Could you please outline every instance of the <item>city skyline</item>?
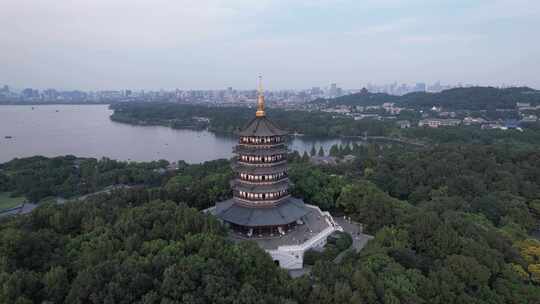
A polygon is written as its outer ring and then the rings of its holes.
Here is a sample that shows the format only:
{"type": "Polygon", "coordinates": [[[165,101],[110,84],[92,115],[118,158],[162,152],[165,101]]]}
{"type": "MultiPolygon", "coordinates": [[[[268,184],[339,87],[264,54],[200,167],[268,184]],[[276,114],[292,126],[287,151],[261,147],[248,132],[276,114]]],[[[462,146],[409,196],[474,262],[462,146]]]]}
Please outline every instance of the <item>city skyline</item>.
{"type": "Polygon", "coordinates": [[[331,85],[329,80],[345,88],[359,88],[368,83],[413,83],[417,82],[467,83],[496,86],[504,84],[540,88],[540,80],[534,73],[540,69],[536,54],[540,53],[540,42],[533,39],[540,24],[540,3],[526,0],[468,1],[424,1],[420,0],[348,1],[259,1],[252,3],[244,0],[224,1],[203,0],[192,3],[160,0],[154,1],[100,0],[84,3],[61,0],[53,4],[35,0],[5,0],[0,5],[0,39],[5,47],[0,52],[0,83],[16,87],[100,90],[127,88],[140,89],[179,88],[221,89],[229,86],[245,89],[255,87],[256,75],[263,74],[269,90],[331,85]]]}
{"type": "MultiPolygon", "coordinates": [[[[328,82],[322,85],[315,85],[299,88],[263,88],[267,92],[302,92],[316,90],[328,93],[336,89],[345,94],[349,94],[359,92],[364,88],[373,93],[386,93],[392,95],[401,95],[413,92],[423,91],[430,92],[438,92],[449,89],[456,88],[479,87],[509,88],[514,87],[529,87],[538,91],[538,88],[531,86],[505,83],[488,85],[482,85],[475,83],[465,83],[461,82],[455,83],[442,83],[441,81],[427,82],[416,81],[404,82],[393,81],[386,83],[374,83],[370,82],[358,85],[354,87],[342,87],[339,83],[333,82],[328,82]],[[398,91],[404,88],[404,92],[398,93],[392,91],[398,91]]],[[[86,92],[122,92],[126,91],[133,92],[166,92],[181,91],[185,92],[190,91],[227,91],[231,90],[239,92],[256,92],[257,88],[255,86],[243,88],[239,87],[225,86],[214,88],[204,88],[174,87],[166,88],[162,87],[148,88],[119,87],[86,89],[79,88],[45,87],[32,87],[27,85],[13,86],[9,83],[0,83],[0,91],[6,90],[15,93],[20,93],[29,89],[40,91],[42,92],[51,90],[61,92],[77,91],[86,92]]]]}

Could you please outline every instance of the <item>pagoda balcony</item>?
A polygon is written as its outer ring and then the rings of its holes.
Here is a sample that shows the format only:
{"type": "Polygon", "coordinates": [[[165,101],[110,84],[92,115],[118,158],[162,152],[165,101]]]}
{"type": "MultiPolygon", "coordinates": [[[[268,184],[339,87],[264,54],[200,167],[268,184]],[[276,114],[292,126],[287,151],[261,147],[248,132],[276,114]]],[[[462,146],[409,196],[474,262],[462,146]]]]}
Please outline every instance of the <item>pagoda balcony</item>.
{"type": "Polygon", "coordinates": [[[271,199],[248,199],[243,197],[237,196],[235,193],[234,200],[242,204],[243,205],[251,207],[272,207],[281,202],[285,199],[291,196],[290,194],[286,194],[280,197],[271,199]]]}
{"type": "Polygon", "coordinates": [[[242,183],[246,185],[273,185],[284,181],[288,181],[288,177],[283,177],[277,180],[262,180],[258,181],[254,180],[246,180],[239,178],[236,179],[230,182],[233,184],[242,183]]]}
{"type": "Polygon", "coordinates": [[[241,145],[249,147],[264,146],[273,146],[286,145],[287,143],[287,141],[286,140],[275,142],[249,142],[240,140],[237,142],[240,146],[241,145]]]}
{"type": "Polygon", "coordinates": [[[279,146],[263,147],[259,146],[253,147],[247,147],[239,145],[233,148],[233,153],[242,155],[259,156],[270,156],[280,154],[286,155],[292,151],[283,145],[279,146]]]}
{"type": "Polygon", "coordinates": [[[278,161],[268,162],[264,162],[260,161],[256,162],[242,161],[237,159],[236,162],[237,164],[241,165],[250,166],[269,167],[281,165],[285,165],[288,163],[287,162],[286,158],[278,161]]]}
{"type": "Polygon", "coordinates": [[[268,193],[273,192],[286,191],[289,187],[289,183],[288,178],[275,182],[269,183],[263,183],[261,182],[257,183],[253,183],[244,181],[237,179],[231,181],[231,185],[234,190],[247,192],[252,193],[268,193]]]}
{"type": "Polygon", "coordinates": [[[287,178],[288,178],[288,174],[286,172],[270,173],[260,174],[262,175],[247,174],[242,172],[238,172],[240,173],[236,175],[236,179],[247,183],[252,183],[256,184],[265,183],[275,183],[287,178]]]}
{"type": "Polygon", "coordinates": [[[278,144],[282,144],[287,142],[287,140],[286,136],[282,135],[277,136],[275,135],[259,136],[255,135],[251,135],[249,136],[240,136],[239,139],[239,143],[242,144],[254,144],[252,145],[263,144],[271,145],[278,144]]]}
{"type": "Polygon", "coordinates": [[[278,164],[267,164],[271,166],[265,166],[250,164],[244,164],[233,159],[232,166],[233,171],[239,174],[245,173],[246,174],[261,175],[272,174],[285,173],[288,171],[288,167],[286,161],[278,164]]]}

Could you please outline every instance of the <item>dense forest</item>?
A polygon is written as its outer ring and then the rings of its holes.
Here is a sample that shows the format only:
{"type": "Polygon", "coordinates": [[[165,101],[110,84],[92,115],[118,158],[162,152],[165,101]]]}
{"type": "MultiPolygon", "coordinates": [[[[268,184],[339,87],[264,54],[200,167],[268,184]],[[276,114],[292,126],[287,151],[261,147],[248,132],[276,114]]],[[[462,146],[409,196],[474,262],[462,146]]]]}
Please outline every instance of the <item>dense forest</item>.
{"type": "Polygon", "coordinates": [[[504,145],[512,145],[519,149],[531,149],[540,145],[540,130],[532,127],[526,128],[522,130],[483,130],[474,126],[462,126],[458,127],[434,128],[411,128],[398,131],[401,137],[419,140],[433,145],[438,144],[450,144],[448,143],[459,144],[504,145]]]}
{"type": "Polygon", "coordinates": [[[68,198],[95,192],[112,185],[142,185],[159,186],[164,178],[165,169],[169,163],[163,160],[145,163],[124,162],[103,158],[98,160],[91,158],[79,158],[72,156],[49,158],[41,156],[29,157],[31,158],[16,159],[0,165],[0,192],[9,192],[15,196],[24,195],[30,202],[37,202],[50,196],[68,198]]]}
{"type": "Polygon", "coordinates": [[[383,93],[371,93],[364,90],[359,93],[343,96],[332,99],[319,99],[314,101],[314,103],[327,103],[331,105],[348,105],[353,106],[380,105],[385,102],[393,102],[404,107],[415,108],[430,108],[434,106],[440,106],[449,110],[469,110],[473,111],[482,110],[507,109],[514,109],[517,102],[529,102],[536,105],[540,104],[540,91],[526,87],[510,88],[502,89],[491,87],[472,87],[468,88],[456,88],[442,91],[438,93],[418,92],[411,93],[400,96],[391,95],[383,93]]]}
{"type": "MultiPolygon", "coordinates": [[[[113,121],[136,124],[162,125],[177,128],[207,129],[213,132],[230,134],[245,126],[253,117],[253,109],[242,107],[210,107],[198,105],[187,105],[168,103],[131,103],[110,105],[114,111],[111,117],[113,121]],[[209,122],[197,120],[197,118],[208,118],[209,122]]],[[[350,118],[340,117],[333,118],[333,114],[322,112],[288,111],[277,109],[267,109],[268,114],[276,124],[292,133],[299,133],[310,136],[361,136],[366,132],[374,136],[387,136],[396,125],[392,122],[388,122],[368,119],[356,121],[350,118]]]]}
{"type": "MultiPolygon", "coordinates": [[[[537,150],[497,144],[446,144],[412,149],[396,145],[369,144],[337,149],[356,156],[354,162],[322,167],[309,164],[309,159],[292,152],[290,174],[294,194],[326,210],[347,215],[364,224],[367,232],[376,236],[359,254],[351,252],[338,264],[323,257],[313,257],[311,274],[294,279],[274,264],[268,255],[252,243],[232,243],[226,239],[226,229],[213,218],[198,212],[231,195],[228,183],[231,173],[228,160],[219,160],[197,165],[181,164],[177,170],[153,178],[154,170],[142,172],[150,177],[135,181],[140,187],[122,189],[61,205],[46,202],[29,215],[5,219],[0,222],[0,303],[385,303],[540,303],[540,242],[529,235],[540,223],[540,154],[537,150]]],[[[1,185],[11,187],[21,181],[5,171],[15,172],[35,162],[32,158],[4,164],[0,176],[1,185]]],[[[65,182],[53,167],[45,167],[37,181],[54,174],[51,185],[58,187],[65,182]]],[[[157,165],[140,163],[136,166],[152,168],[157,165]]]]}

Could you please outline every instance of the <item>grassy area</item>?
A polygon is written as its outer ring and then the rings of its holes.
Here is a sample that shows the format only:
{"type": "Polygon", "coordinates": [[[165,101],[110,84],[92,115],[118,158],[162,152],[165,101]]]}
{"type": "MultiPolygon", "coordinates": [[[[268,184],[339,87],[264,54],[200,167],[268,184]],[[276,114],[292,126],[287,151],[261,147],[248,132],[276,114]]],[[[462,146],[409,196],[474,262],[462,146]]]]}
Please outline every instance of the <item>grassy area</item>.
{"type": "Polygon", "coordinates": [[[10,197],[10,193],[8,192],[3,192],[1,193],[0,194],[0,211],[2,210],[9,209],[15,207],[19,205],[26,200],[25,199],[24,197],[10,197]]]}

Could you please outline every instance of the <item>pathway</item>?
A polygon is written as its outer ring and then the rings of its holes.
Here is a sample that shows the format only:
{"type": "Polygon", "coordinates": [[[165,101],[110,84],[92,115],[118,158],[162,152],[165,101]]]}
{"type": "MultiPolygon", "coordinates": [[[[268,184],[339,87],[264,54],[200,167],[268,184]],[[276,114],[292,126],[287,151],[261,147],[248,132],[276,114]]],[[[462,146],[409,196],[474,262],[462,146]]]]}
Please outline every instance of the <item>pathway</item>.
{"type": "Polygon", "coordinates": [[[363,233],[363,229],[362,224],[347,220],[345,217],[336,217],[334,219],[338,225],[340,225],[343,229],[343,230],[351,235],[353,242],[350,248],[340,253],[334,260],[335,263],[340,263],[344,257],[349,251],[353,250],[357,253],[366,245],[369,240],[373,239],[373,236],[369,235],[363,233]]]}

